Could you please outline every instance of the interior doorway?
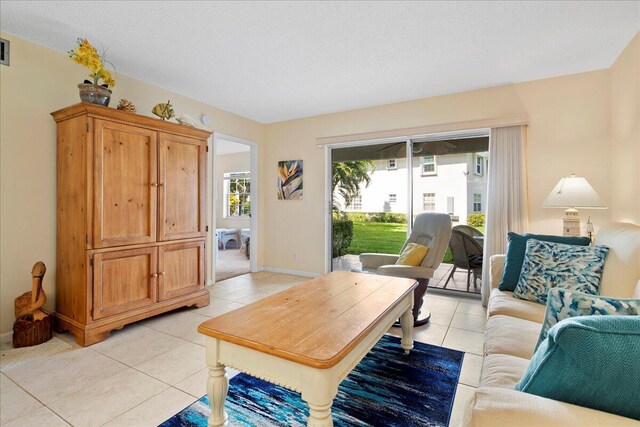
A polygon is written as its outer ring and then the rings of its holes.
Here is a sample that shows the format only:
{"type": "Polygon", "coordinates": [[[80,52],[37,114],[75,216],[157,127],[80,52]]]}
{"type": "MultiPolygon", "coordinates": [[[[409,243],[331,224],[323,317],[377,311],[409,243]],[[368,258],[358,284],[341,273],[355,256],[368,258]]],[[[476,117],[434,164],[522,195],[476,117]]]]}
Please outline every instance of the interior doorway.
{"type": "Polygon", "coordinates": [[[258,207],[258,147],[255,142],[220,133],[214,133],[213,156],[213,195],[211,199],[213,204],[213,248],[212,255],[213,275],[214,283],[244,274],[257,271],[258,207]]]}

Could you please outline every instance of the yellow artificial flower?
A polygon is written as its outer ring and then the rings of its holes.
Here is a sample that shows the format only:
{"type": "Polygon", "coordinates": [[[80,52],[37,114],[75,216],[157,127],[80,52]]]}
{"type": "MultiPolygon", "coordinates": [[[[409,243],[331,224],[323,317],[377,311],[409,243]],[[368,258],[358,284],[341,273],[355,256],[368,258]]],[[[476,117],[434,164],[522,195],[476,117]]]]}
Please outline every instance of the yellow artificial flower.
{"type": "Polygon", "coordinates": [[[76,63],[86,67],[91,71],[89,77],[93,78],[95,84],[98,84],[98,80],[101,79],[110,87],[115,86],[115,82],[110,72],[103,68],[105,64],[95,48],[91,45],[87,39],[81,39],[77,39],[78,45],[75,50],[68,51],[70,58],[76,63]]]}
{"type": "Polygon", "coordinates": [[[103,68],[99,71],[98,76],[100,78],[110,87],[114,87],[115,86],[115,82],[112,77],[111,73],[107,70],[103,68]]]}

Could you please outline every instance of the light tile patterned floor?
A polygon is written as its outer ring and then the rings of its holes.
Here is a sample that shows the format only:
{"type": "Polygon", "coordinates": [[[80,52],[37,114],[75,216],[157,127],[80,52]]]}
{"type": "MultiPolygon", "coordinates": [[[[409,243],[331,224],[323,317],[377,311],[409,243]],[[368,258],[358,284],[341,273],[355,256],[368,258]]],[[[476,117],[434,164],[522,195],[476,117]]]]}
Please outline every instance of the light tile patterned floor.
{"type": "MultiPolygon", "coordinates": [[[[211,289],[211,304],[205,308],[179,310],[134,324],[115,332],[104,342],[85,348],[75,345],[68,351],[14,368],[0,375],[0,424],[10,426],[120,426],[133,427],[156,426],[205,394],[207,373],[204,356],[203,340],[196,332],[196,326],[210,317],[216,316],[268,295],[281,291],[304,281],[304,277],[265,272],[240,276],[217,283],[211,289]]],[[[414,330],[415,340],[466,352],[454,405],[451,426],[459,425],[465,407],[479,381],[481,367],[485,311],[476,297],[429,290],[425,305],[432,313],[432,323],[414,330]]],[[[69,333],[58,336],[67,342],[73,341],[69,333]]],[[[399,328],[392,328],[390,333],[400,335],[399,328]]]]}

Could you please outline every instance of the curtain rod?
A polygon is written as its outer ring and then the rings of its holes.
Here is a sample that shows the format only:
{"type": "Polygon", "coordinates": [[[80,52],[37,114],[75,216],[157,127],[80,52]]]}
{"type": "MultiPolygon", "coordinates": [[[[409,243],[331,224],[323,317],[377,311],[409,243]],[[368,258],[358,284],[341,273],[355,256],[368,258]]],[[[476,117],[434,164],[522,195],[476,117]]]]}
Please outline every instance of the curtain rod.
{"type": "Polygon", "coordinates": [[[398,129],[334,136],[317,138],[316,143],[319,148],[326,145],[350,142],[373,140],[389,138],[414,137],[420,135],[426,135],[430,134],[478,129],[493,128],[515,126],[527,126],[529,122],[529,115],[524,115],[493,119],[484,119],[429,125],[398,129]]]}

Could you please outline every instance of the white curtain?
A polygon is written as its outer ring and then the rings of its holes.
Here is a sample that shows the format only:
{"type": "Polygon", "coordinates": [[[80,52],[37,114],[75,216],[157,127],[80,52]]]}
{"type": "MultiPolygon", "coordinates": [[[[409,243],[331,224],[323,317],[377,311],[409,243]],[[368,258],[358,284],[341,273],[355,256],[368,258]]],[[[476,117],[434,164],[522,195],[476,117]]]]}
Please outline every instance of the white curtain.
{"type": "Polygon", "coordinates": [[[505,253],[507,246],[507,233],[511,231],[521,233],[527,230],[528,226],[526,155],[526,126],[492,128],[489,146],[490,157],[488,170],[487,211],[485,226],[484,257],[482,279],[482,303],[486,306],[491,290],[489,280],[489,260],[492,255],[505,253]]]}

